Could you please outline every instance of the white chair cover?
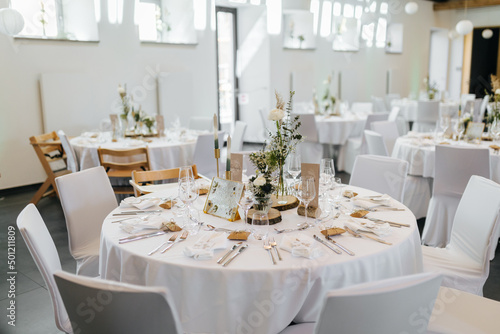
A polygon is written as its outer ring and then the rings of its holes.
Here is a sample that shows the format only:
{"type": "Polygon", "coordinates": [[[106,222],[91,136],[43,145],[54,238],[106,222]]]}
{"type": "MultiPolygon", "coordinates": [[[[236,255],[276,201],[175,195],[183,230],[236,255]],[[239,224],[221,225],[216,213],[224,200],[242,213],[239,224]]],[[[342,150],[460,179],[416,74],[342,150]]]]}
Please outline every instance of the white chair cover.
{"type": "Polygon", "coordinates": [[[391,110],[392,106],[392,102],[393,100],[397,100],[401,99],[400,94],[390,93],[392,94],[386,94],[385,99],[386,106],[387,110],[391,110]]]}
{"type": "Polygon", "coordinates": [[[412,130],[418,132],[434,132],[436,123],[439,119],[439,101],[418,101],[418,109],[415,122],[413,123],[412,130]]]}
{"type": "Polygon", "coordinates": [[[456,147],[445,145],[437,145],[435,156],[435,173],[433,189],[433,195],[430,201],[425,224],[422,235],[422,243],[429,246],[438,247],[444,247],[449,243],[454,217],[461,197],[471,176],[478,175],[488,178],[490,177],[490,157],[488,149],[456,147]]]}
{"type": "Polygon", "coordinates": [[[383,156],[387,156],[389,155],[385,144],[382,135],[374,131],[368,130],[364,130],[364,134],[366,139],[368,151],[368,154],[375,155],[383,156]]]}
{"type": "Polygon", "coordinates": [[[354,102],[351,107],[351,112],[356,113],[367,114],[371,114],[373,111],[373,104],[370,102],[354,102]]]}
{"type": "Polygon", "coordinates": [[[382,135],[384,141],[387,149],[388,155],[391,156],[396,141],[399,136],[399,132],[398,127],[395,121],[379,121],[375,122],[372,122],[371,127],[372,130],[382,135]]]}
{"type": "MultiPolygon", "coordinates": [[[[196,164],[198,173],[203,175],[211,179],[212,177],[216,176],[217,172],[217,168],[214,153],[214,134],[212,133],[198,136],[193,156],[193,161],[188,165],[196,164]]],[[[225,133],[220,131],[218,133],[219,148],[222,148],[225,133]]],[[[222,176],[223,167],[222,166],[223,160],[224,159],[219,159],[220,167],[220,172],[222,176]]]]}
{"type": "Polygon", "coordinates": [[[482,116],[481,113],[481,107],[483,103],[483,99],[475,99],[473,103],[473,121],[476,122],[482,122],[484,113],[482,116]]]}
{"type": "Polygon", "coordinates": [[[481,120],[482,121],[484,117],[485,113],[486,110],[488,105],[489,99],[489,95],[485,95],[482,101],[480,108],[479,116],[481,120]]]}
{"type": "Polygon", "coordinates": [[[62,331],[68,333],[72,333],[70,321],[57,287],[53,277],[53,273],[61,269],[60,259],[55,245],[41,216],[34,204],[28,204],[19,215],[17,219],[17,227],[26,244],[28,249],[32,256],[42,276],[50,295],[55,318],[56,326],[62,331]]]}
{"type": "Polygon", "coordinates": [[[315,114],[291,114],[291,118],[298,116],[301,123],[300,132],[304,139],[304,141],[298,144],[297,150],[300,152],[302,161],[304,163],[319,163],[323,156],[323,145],[319,143],[318,131],[316,125],[315,118],[315,114]]]}
{"type": "MultiPolygon", "coordinates": [[[[366,144],[366,140],[363,133],[361,137],[348,138],[347,143],[340,148],[337,163],[338,170],[347,172],[351,174],[356,157],[360,154],[364,154],[368,152],[366,144]]],[[[371,123],[375,121],[383,121],[388,119],[388,113],[378,113],[376,114],[370,114],[368,115],[365,123],[364,130],[371,130],[371,123]]]]}
{"type": "Polygon", "coordinates": [[[392,107],[391,111],[387,120],[390,121],[395,121],[397,125],[398,129],[399,136],[401,136],[406,135],[409,131],[409,126],[408,122],[404,117],[400,115],[401,108],[397,106],[393,107],[392,107]]]}
{"type": "Polygon", "coordinates": [[[63,130],[59,130],[57,133],[58,137],[60,138],[63,149],[66,155],[67,161],[67,169],[72,171],[74,173],[78,171],[79,170],[79,166],[74,149],[69,142],[69,141],[66,135],[63,130]]]}
{"type": "Polygon", "coordinates": [[[429,317],[418,317],[418,321],[410,321],[423,310],[430,311],[433,307],[440,287],[441,279],[439,275],[425,273],[415,275],[398,277],[380,281],[361,284],[338,290],[334,290],[328,293],[325,299],[317,324],[301,324],[290,326],[280,334],[299,334],[312,333],[321,334],[344,333],[422,333],[427,328],[429,317]]]}
{"type": "Polygon", "coordinates": [[[374,113],[389,112],[387,111],[391,109],[388,109],[386,106],[383,98],[374,96],[371,97],[373,107],[373,111],[374,113]]]}
{"type": "Polygon", "coordinates": [[[434,307],[427,329],[427,334],[458,333],[472,333],[479,334],[496,333],[500,327],[500,302],[489,299],[454,289],[445,287],[441,287],[436,300],[434,307]]]}
{"type": "Polygon", "coordinates": [[[244,122],[240,121],[236,121],[235,126],[233,132],[231,144],[231,151],[235,152],[240,151],[243,149],[243,142],[245,133],[247,126],[248,125],[244,122]]]}
{"type": "Polygon", "coordinates": [[[470,101],[474,101],[476,97],[475,94],[462,94],[460,99],[460,103],[462,112],[462,115],[465,111],[466,113],[467,102],[470,101]]]}
{"type": "Polygon", "coordinates": [[[444,248],[435,248],[422,246],[424,266],[424,271],[431,272],[437,272],[443,275],[443,286],[450,287],[482,296],[483,285],[489,274],[489,262],[491,249],[490,245],[495,236],[494,232],[495,224],[498,224],[500,208],[500,185],[488,179],[474,175],[470,179],[457,209],[451,233],[450,243],[444,248]]]}
{"type": "Polygon", "coordinates": [[[101,226],[105,218],[111,211],[117,207],[117,201],[109,179],[103,167],[99,166],[56,178],[56,183],[67,226],[70,252],[77,262],[77,274],[89,276],[98,276],[99,247],[101,226]]]}
{"type": "Polygon", "coordinates": [[[188,128],[191,129],[196,130],[213,131],[213,119],[212,117],[192,116],[191,116],[189,120],[188,128]]]}
{"type": "Polygon", "coordinates": [[[405,181],[407,174],[409,162],[395,158],[370,155],[359,155],[356,159],[350,181],[350,185],[363,187],[383,194],[387,194],[398,201],[402,202],[404,198],[405,181]]]}
{"type": "Polygon", "coordinates": [[[167,289],[162,287],[146,287],[73,275],[59,270],[53,275],[59,289],[70,319],[76,332],[87,333],[105,333],[110,334],[143,333],[182,333],[179,317],[167,289]],[[90,305],[88,309],[94,312],[84,312],[81,305],[89,305],[89,300],[94,301],[98,308],[92,309],[90,305]]]}

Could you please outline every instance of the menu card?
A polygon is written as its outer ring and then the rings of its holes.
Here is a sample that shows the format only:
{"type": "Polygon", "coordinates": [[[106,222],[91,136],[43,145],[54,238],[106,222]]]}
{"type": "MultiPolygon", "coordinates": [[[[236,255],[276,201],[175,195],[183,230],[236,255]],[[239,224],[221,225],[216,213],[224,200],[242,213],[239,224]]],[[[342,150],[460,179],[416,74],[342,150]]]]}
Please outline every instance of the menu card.
{"type": "Polygon", "coordinates": [[[466,139],[469,140],[476,140],[474,139],[480,140],[482,136],[482,134],[484,130],[485,124],[481,122],[482,123],[476,122],[469,122],[469,123],[466,130],[466,139]]]}
{"type": "Polygon", "coordinates": [[[203,212],[212,215],[233,221],[240,219],[238,211],[238,203],[242,196],[244,188],[244,185],[240,182],[214,177],[211,184],[204,207],[203,212]]]}
{"type": "Polygon", "coordinates": [[[243,161],[244,155],[240,153],[231,153],[231,164],[230,168],[231,172],[231,180],[241,182],[242,180],[242,171],[243,161]]]}

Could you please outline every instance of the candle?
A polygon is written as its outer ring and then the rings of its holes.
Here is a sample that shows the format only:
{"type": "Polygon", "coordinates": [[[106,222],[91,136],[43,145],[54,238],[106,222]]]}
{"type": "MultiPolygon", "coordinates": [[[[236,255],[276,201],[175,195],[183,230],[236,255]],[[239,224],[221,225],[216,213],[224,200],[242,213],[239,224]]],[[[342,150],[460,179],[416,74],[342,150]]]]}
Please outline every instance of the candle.
{"type": "Polygon", "coordinates": [[[217,149],[219,148],[218,137],[218,130],[217,117],[215,113],[213,119],[214,123],[213,127],[214,133],[214,148],[217,149]]]}
{"type": "Polygon", "coordinates": [[[226,171],[230,171],[230,166],[231,148],[231,138],[232,137],[228,136],[227,143],[227,156],[226,171]]]}

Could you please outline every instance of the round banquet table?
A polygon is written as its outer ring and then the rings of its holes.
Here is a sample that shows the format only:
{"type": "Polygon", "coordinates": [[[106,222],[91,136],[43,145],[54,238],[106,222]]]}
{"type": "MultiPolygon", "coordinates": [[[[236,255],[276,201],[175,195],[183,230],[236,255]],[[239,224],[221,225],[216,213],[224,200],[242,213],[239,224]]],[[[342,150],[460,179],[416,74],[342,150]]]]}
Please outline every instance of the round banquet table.
{"type": "Polygon", "coordinates": [[[319,142],[323,144],[340,145],[344,145],[349,137],[360,137],[364,128],[366,120],[366,115],[347,114],[343,116],[325,116],[321,115],[315,117],[316,125],[317,126],[319,142]]]}
{"type": "Polygon", "coordinates": [[[181,135],[177,136],[161,137],[146,137],[142,140],[129,138],[121,138],[116,142],[112,142],[110,136],[100,136],[94,139],[88,135],[84,135],[70,139],[70,144],[74,148],[81,170],[98,166],[100,165],[97,150],[98,147],[113,149],[129,149],[144,146],[148,146],[150,164],[152,170],[157,170],[174,168],[180,166],[191,164],[193,158],[194,150],[199,132],[191,130],[186,130],[181,135]]]}
{"type": "MultiPolygon", "coordinates": [[[[283,260],[273,265],[261,242],[254,240],[251,235],[247,241],[249,247],[228,266],[223,267],[215,262],[237,241],[228,241],[225,249],[216,251],[212,260],[196,260],[184,255],[183,250],[207,233],[216,233],[202,229],[198,234],[189,236],[185,241],[174,246],[164,254],[157,253],[147,257],[148,252],[168,239],[171,233],[119,245],[119,238],[131,236],[120,228],[118,223],[111,223],[118,218],[110,214],[102,225],[100,252],[100,274],[101,278],[148,286],[168,287],[185,333],[278,333],[293,321],[300,322],[317,321],[325,294],[330,290],[349,286],[355,284],[422,272],[422,257],[419,234],[415,218],[411,212],[399,202],[394,201],[391,205],[406,210],[369,213],[374,217],[408,224],[412,227],[391,228],[391,234],[382,238],[393,245],[388,245],[364,238],[356,238],[346,233],[336,237],[337,241],[355,253],[355,257],[345,254],[337,255],[320,243],[314,244],[321,249],[321,256],[314,259],[294,257],[290,253],[280,249],[283,260]]],[[[241,221],[233,222],[201,213],[201,221],[215,226],[233,229],[243,229],[251,227],[241,221]]],[[[282,211],[283,221],[273,226],[279,228],[292,228],[305,219],[296,214],[296,210],[282,211]]],[[[173,184],[171,190],[145,195],[151,197],[158,197],[176,195],[177,185],[173,184]]],[[[304,231],[287,233],[288,237],[302,233],[309,236],[321,233],[317,226],[304,231]]],[[[372,195],[377,193],[363,189],[347,186],[361,195],[372,195]]],[[[279,244],[284,234],[278,234],[271,229],[271,234],[279,244]]],[[[195,208],[202,208],[205,198],[201,196],[195,203],[195,208]]],[[[163,216],[167,221],[173,216],[170,210],[164,210],[163,216]]],[[[118,208],[113,213],[125,210],[118,208]]]]}
{"type": "MultiPolygon", "coordinates": [[[[432,138],[432,134],[416,134],[401,137],[397,139],[393,150],[392,157],[405,160],[409,162],[409,169],[408,173],[411,175],[432,178],[434,177],[435,149],[435,142],[432,138]]],[[[490,148],[490,163],[491,179],[500,184],[500,155],[490,148]]],[[[472,148],[488,148],[493,143],[490,141],[482,141],[478,144],[452,141],[448,141],[450,145],[472,148]]]]}

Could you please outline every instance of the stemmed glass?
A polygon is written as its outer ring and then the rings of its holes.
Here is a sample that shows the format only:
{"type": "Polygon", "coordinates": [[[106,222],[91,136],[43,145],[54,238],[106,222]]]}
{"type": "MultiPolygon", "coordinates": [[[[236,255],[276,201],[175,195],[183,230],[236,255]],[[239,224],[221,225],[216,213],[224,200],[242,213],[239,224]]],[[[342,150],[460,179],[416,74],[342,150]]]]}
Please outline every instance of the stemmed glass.
{"type": "Polygon", "coordinates": [[[179,199],[185,204],[186,208],[185,207],[186,221],[186,226],[194,228],[198,223],[196,220],[193,224],[188,223],[192,220],[191,209],[191,204],[199,197],[197,185],[193,176],[193,172],[191,166],[184,166],[180,168],[179,175],[178,183],[179,187],[178,192],[179,199]]]}
{"type": "Polygon", "coordinates": [[[244,195],[243,195],[238,204],[239,207],[243,210],[245,214],[244,218],[244,222],[247,223],[248,216],[248,212],[254,203],[253,199],[250,192],[245,191],[244,195]]]}
{"type": "Polygon", "coordinates": [[[457,121],[455,130],[458,136],[459,143],[465,131],[465,126],[463,121],[459,119],[458,118],[458,123],[457,121]]]}
{"type": "MultiPolygon", "coordinates": [[[[308,223],[308,218],[307,214],[308,208],[309,203],[316,197],[316,193],[315,182],[314,178],[310,176],[302,178],[302,180],[298,186],[297,192],[297,196],[302,203],[303,201],[305,208],[305,222],[308,223]]],[[[307,224],[312,228],[313,224],[307,224]]]]}
{"type": "Polygon", "coordinates": [[[329,189],[332,185],[332,181],[334,180],[335,173],[334,168],[333,159],[321,159],[320,166],[320,190],[321,195],[324,195],[329,189]]]}
{"type": "Polygon", "coordinates": [[[289,174],[292,175],[293,179],[293,183],[294,185],[297,181],[297,177],[301,172],[301,158],[300,154],[296,152],[293,152],[289,154],[287,161],[287,169],[289,174]]]}
{"type": "Polygon", "coordinates": [[[493,142],[494,141],[498,141],[500,136],[500,119],[496,118],[495,118],[492,123],[490,127],[490,132],[492,135],[493,142]]]}

